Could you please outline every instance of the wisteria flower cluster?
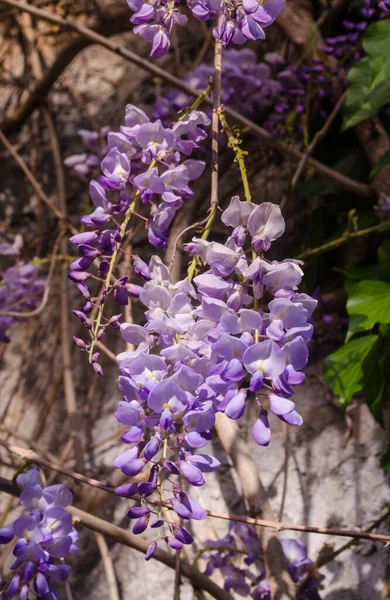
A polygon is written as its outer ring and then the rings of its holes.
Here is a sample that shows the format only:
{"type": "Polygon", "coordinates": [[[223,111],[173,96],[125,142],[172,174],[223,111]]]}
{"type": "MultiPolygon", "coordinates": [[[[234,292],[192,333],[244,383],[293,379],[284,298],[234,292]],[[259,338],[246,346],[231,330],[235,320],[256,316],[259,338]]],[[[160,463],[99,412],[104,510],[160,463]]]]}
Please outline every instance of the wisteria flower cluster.
{"type": "Polygon", "coordinates": [[[12,243],[4,242],[0,244],[0,255],[4,256],[11,261],[11,265],[4,269],[0,269],[0,342],[7,343],[11,340],[8,335],[9,328],[17,321],[23,319],[23,312],[34,309],[40,302],[45,285],[45,280],[38,278],[39,272],[38,267],[28,262],[23,262],[20,257],[20,253],[23,247],[23,241],[22,236],[17,235],[12,243]],[[20,317],[8,314],[9,312],[16,313],[20,313],[20,317]]]}
{"type": "MultiPolygon", "coordinates": [[[[218,24],[213,30],[213,35],[225,45],[231,43],[242,44],[250,40],[259,40],[265,38],[264,29],[273,23],[283,9],[285,0],[263,0],[259,2],[255,0],[231,0],[227,2],[219,0],[187,0],[186,4],[194,17],[200,21],[205,21],[218,19],[218,24]]],[[[172,30],[174,25],[185,25],[188,21],[187,17],[180,11],[180,1],[164,0],[151,1],[137,0],[127,0],[129,7],[134,13],[129,21],[135,25],[134,32],[152,44],[151,57],[158,58],[164,56],[170,48],[172,30]]]]}
{"type": "MultiPolygon", "coordinates": [[[[119,249],[128,223],[128,219],[135,210],[137,200],[151,208],[148,223],[148,236],[150,244],[160,249],[166,249],[169,227],[177,211],[193,193],[189,184],[201,175],[205,165],[203,161],[188,158],[207,136],[204,128],[211,122],[205,113],[195,110],[186,113],[171,127],[164,127],[160,120],[151,121],[143,111],[132,105],[126,107],[125,125],[118,132],[110,131],[107,136],[107,153],[101,163],[102,175],[90,182],[90,194],[95,210],[79,219],[89,231],[72,236],[71,242],[77,245],[81,257],[71,263],[69,277],[75,281],[84,299],[82,311],[73,311],[87,328],[93,328],[86,315],[107,298],[92,298],[86,282],[90,277],[104,281],[110,272],[110,261],[119,249]],[[97,264],[97,274],[88,273],[92,263],[97,264]]],[[[114,299],[121,305],[127,305],[129,289],[128,276],[114,281],[112,287],[114,299]]],[[[79,346],[85,350],[85,344],[79,339],[79,346]]],[[[116,319],[108,324],[118,323],[116,319]]]]}
{"type": "Polygon", "coordinates": [[[55,588],[56,583],[63,583],[68,578],[71,568],[64,563],[64,559],[70,554],[78,550],[77,541],[79,536],[72,523],[72,516],[66,509],[72,502],[72,492],[63,484],[52,485],[43,489],[39,484],[39,470],[35,465],[28,472],[18,475],[16,481],[23,490],[20,497],[21,504],[29,514],[18,518],[11,524],[0,529],[0,544],[8,544],[16,537],[16,541],[13,551],[15,560],[11,567],[14,572],[12,579],[8,586],[5,582],[1,582],[0,600],[5,600],[19,595],[20,600],[27,600],[38,597],[44,600],[60,600],[55,588]]]}
{"type": "Polygon", "coordinates": [[[135,346],[135,350],[121,353],[117,358],[120,370],[119,389],[124,398],[115,414],[118,421],[130,427],[122,436],[122,441],[131,445],[113,464],[131,477],[147,468],[151,471],[147,482],[134,483],[120,487],[117,492],[125,497],[142,496],[141,505],[129,510],[129,515],[138,519],[132,531],[139,533],[148,528],[168,528],[169,535],[160,534],[158,540],[153,542],[148,557],[152,555],[159,539],[165,539],[174,549],[192,541],[191,535],[179,525],[166,521],[162,514],[164,502],[168,502],[182,519],[204,519],[205,511],[183,491],[182,481],[194,486],[204,486],[204,473],[215,470],[220,464],[213,456],[195,453],[208,443],[217,411],[236,421],[242,417],[250,399],[258,405],[258,417],[253,425],[252,434],[258,444],[268,446],[271,438],[269,413],[290,425],[300,425],[302,420],[292,400],[294,386],[303,382],[308,355],[307,345],[314,329],[309,320],[317,302],[311,298],[296,291],[303,274],[299,262],[292,260],[268,261],[261,255],[284,233],[285,223],[278,206],[270,203],[255,205],[234,197],[222,215],[222,222],[233,231],[224,244],[196,238],[185,247],[193,260],[202,262],[208,268],[191,281],[189,277],[177,283],[172,282],[167,268],[156,255],[140,272],[147,281],[143,286],[133,287],[132,291],[147,309],[145,326],[124,323],[120,326],[123,339],[135,346]],[[158,497],[157,508],[147,500],[155,493],[158,497]],[[250,261],[247,257],[246,244],[255,253],[250,261]]]}
{"type": "MultiPolygon", "coordinates": [[[[250,597],[254,600],[270,600],[270,589],[264,567],[263,554],[260,542],[253,527],[249,525],[240,523],[230,524],[229,532],[225,537],[219,540],[209,540],[205,542],[201,553],[207,564],[205,574],[210,577],[216,570],[220,571],[224,581],[224,589],[229,592],[234,592],[239,595],[246,598],[250,597]]],[[[294,583],[302,583],[296,600],[320,600],[318,588],[322,578],[318,574],[314,575],[313,564],[307,555],[307,550],[303,543],[298,540],[282,538],[281,542],[289,574],[294,583]]]]}

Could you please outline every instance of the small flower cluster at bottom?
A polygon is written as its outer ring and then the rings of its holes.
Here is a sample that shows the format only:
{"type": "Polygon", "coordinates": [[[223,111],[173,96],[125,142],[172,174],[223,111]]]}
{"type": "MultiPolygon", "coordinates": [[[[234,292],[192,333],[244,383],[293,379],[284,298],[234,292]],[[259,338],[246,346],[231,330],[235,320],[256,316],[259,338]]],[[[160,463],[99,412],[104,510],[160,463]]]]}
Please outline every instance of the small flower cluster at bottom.
{"type": "MultiPolygon", "coordinates": [[[[202,556],[207,562],[205,574],[210,577],[217,568],[221,573],[224,580],[224,589],[229,592],[234,592],[240,596],[257,600],[270,600],[270,587],[266,577],[262,547],[253,526],[240,523],[235,523],[230,526],[229,533],[223,538],[217,541],[211,540],[206,541],[198,556],[202,556]]],[[[280,539],[288,572],[293,582],[300,584],[297,600],[320,600],[318,587],[323,578],[315,569],[313,563],[307,556],[307,550],[303,543],[294,539],[280,539]]]]}
{"type": "Polygon", "coordinates": [[[72,523],[72,516],[66,509],[72,502],[73,496],[69,489],[63,484],[52,485],[43,489],[38,483],[39,479],[39,470],[35,465],[27,472],[18,476],[16,480],[19,486],[23,488],[20,498],[21,503],[29,514],[18,518],[11,524],[0,529],[0,544],[7,544],[17,537],[13,552],[16,559],[11,567],[14,574],[8,586],[5,582],[0,582],[0,600],[5,600],[19,595],[20,600],[27,600],[34,597],[44,600],[60,600],[53,584],[65,582],[72,568],[64,563],[63,559],[71,553],[78,551],[77,541],[79,536],[72,523]]]}

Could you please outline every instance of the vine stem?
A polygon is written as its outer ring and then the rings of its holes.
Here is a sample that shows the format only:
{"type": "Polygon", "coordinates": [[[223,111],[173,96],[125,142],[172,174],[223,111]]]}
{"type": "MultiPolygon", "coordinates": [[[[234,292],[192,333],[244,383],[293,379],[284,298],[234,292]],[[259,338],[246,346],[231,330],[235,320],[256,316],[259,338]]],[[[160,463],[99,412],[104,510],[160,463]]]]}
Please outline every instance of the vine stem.
{"type": "MultiPolygon", "coordinates": [[[[211,148],[212,152],[211,165],[211,194],[209,214],[201,239],[206,240],[210,232],[216,216],[219,201],[218,192],[219,171],[218,164],[219,149],[218,145],[219,123],[219,112],[221,104],[222,66],[222,44],[220,40],[215,40],[214,53],[214,95],[212,117],[212,137],[211,148]]],[[[195,256],[191,262],[188,271],[188,278],[191,281],[195,273],[199,258],[195,256]]]]}
{"type": "Polygon", "coordinates": [[[245,163],[245,157],[248,153],[240,147],[241,142],[240,138],[236,135],[228,123],[222,106],[218,112],[220,121],[224,131],[228,139],[228,147],[232,149],[235,154],[235,162],[239,164],[240,173],[244,189],[244,195],[247,202],[252,202],[252,198],[245,163]]]}
{"type": "Polygon", "coordinates": [[[382,222],[377,225],[364,229],[346,233],[341,237],[326,243],[314,249],[307,249],[294,258],[301,260],[308,258],[314,257],[332,250],[350,241],[350,240],[359,238],[377,232],[383,232],[390,229],[390,222],[382,222]]]}
{"type": "MultiPolygon", "coordinates": [[[[104,302],[100,301],[99,309],[94,329],[92,335],[92,339],[89,351],[89,361],[92,362],[92,357],[97,337],[101,324],[104,308],[104,302]]],[[[104,286],[104,291],[108,291],[113,273],[116,264],[117,258],[122,242],[117,242],[109,264],[109,270],[105,279],[104,286]]],[[[126,214],[120,229],[120,235],[123,241],[128,226],[135,209],[137,200],[140,194],[138,189],[126,214]]],[[[150,168],[155,167],[155,162],[154,160],[149,167],[150,168]]]]}

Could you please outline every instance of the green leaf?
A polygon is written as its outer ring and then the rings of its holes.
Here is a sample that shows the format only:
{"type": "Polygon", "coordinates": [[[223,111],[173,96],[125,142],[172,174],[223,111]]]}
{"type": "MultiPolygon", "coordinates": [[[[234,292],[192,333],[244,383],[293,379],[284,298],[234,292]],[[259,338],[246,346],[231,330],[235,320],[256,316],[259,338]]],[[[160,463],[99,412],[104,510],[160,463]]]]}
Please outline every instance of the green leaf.
{"type": "MultiPolygon", "coordinates": [[[[371,58],[367,57],[360,60],[350,71],[347,78],[347,96],[344,111],[343,125],[342,129],[345,130],[368,118],[375,116],[384,105],[388,103],[390,95],[390,79],[385,77],[380,69],[373,82],[373,63],[371,58]]],[[[376,67],[379,65],[375,62],[376,67]]],[[[385,68],[387,69],[387,62],[385,68]]]]}
{"type": "Polygon", "coordinates": [[[373,24],[368,27],[363,37],[363,47],[369,56],[360,60],[350,71],[347,78],[347,96],[344,111],[343,130],[347,129],[366,119],[376,115],[383,106],[388,103],[390,95],[390,57],[389,50],[390,28],[390,20],[384,20],[373,24]]]}
{"type": "Polygon", "coordinates": [[[369,55],[386,57],[389,52],[390,26],[390,20],[386,19],[372,24],[367,28],[363,38],[363,46],[365,50],[369,55]]]}
{"type": "Polygon", "coordinates": [[[364,280],[355,285],[350,293],[347,305],[347,309],[350,317],[355,316],[356,323],[356,316],[361,316],[360,326],[365,329],[369,329],[376,323],[390,323],[390,284],[386,282],[373,280],[364,280]]]}
{"type": "Polygon", "coordinates": [[[376,165],[372,170],[369,176],[369,179],[372,180],[380,170],[388,164],[390,164],[390,150],[383,154],[376,165]]]}
{"type": "Polygon", "coordinates": [[[355,393],[361,391],[364,385],[363,366],[363,362],[375,344],[378,338],[376,335],[368,335],[349,342],[336,351],[325,358],[323,366],[324,380],[331,389],[334,395],[339,398],[339,402],[342,407],[346,407],[350,402],[355,393]]]}

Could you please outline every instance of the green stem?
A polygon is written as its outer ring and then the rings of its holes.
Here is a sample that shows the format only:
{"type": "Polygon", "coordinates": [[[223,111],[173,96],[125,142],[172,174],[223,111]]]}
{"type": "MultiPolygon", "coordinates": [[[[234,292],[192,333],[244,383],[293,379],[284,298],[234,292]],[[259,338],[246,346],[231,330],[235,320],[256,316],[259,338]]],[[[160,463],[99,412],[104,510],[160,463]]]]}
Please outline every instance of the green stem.
{"type": "MultiPolygon", "coordinates": [[[[138,189],[128,210],[125,215],[125,218],[120,228],[120,234],[122,241],[124,237],[128,226],[135,209],[137,201],[140,195],[140,191],[138,189]]],[[[92,336],[92,339],[89,351],[89,359],[91,363],[96,340],[101,324],[104,308],[104,303],[101,302],[92,336]]],[[[109,291],[111,280],[116,263],[117,258],[122,242],[117,242],[115,249],[110,260],[109,270],[104,283],[104,290],[109,291]]],[[[154,160],[149,167],[149,170],[155,166],[155,161],[154,160]]]]}
{"type": "MultiPolygon", "coordinates": [[[[219,117],[221,124],[228,139],[228,147],[232,149],[235,154],[235,162],[238,163],[244,190],[244,195],[247,202],[252,202],[252,199],[247,172],[245,164],[245,157],[248,153],[241,148],[241,141],[239,137],[229,125],[222,108],[219,109],[219,117]]],[[[254,310],[258,311],[259,306],[258,299],[254,298],[254,310]]],[[[258,343],[259,337],[259,331],[255,330],[255,342],[258,343]]],[[[255,260],[257,256],[256,252],[252,249],[252,260],[255,260]]]]}
{"type": "Polygon", "coordinates": [[[312,249],[308,249],[303,252],[294,258],[301,260],[311,257],[315,257],[319,255],[332,250],[350,241],[351,240],[366,236],[372,233],[385,231],[390,229],[390,222],[384,222],[372,227],[360,230],[361,231],[348,232],[339,238],[326,243],[316,248],[312,249]]]}
{"type": "Polygon", "coordinates": [[[199,107],[205,99],[211,92],[214,86],[214,82],[211,82],[205,90],[200,94],[189,108],[183,113],[177,121],[181,121],[188,116],[188,114],[199,107]]]}
{"type": "Polygon", "coordinates": [[[235,154],[235,162],[237,162],[239,166],[242,181],[244,189],[245,200],[252,203],[252,199],[249,184],[246,167],[245,166],[245,157],[247,154],[247,152],[242,150],[241,145],[240,147],[241,141],[239,136],[235,134],[232,128],[228,124],[224,113],[222,107],[219,111],[219,117],[221,124],[228,139],[228,147],[232,149],[235,154]]]}

